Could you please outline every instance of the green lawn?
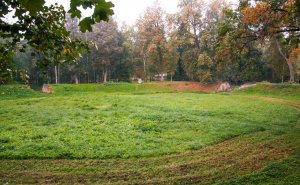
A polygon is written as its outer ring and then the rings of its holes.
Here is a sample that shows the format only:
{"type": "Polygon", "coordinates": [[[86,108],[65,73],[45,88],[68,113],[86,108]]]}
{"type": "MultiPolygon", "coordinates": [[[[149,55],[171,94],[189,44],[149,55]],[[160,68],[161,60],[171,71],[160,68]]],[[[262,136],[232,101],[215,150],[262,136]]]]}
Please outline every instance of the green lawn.
{"type": "MultiPolygon", "coordinates": [[[[0,86],[0,167],[0,182],[24,183],[46,183],[44,174],[61,175],[58,177],[49,178],[51,183],[65,182],[69,175],[70,182],[101,183],[113,182],[123,184],[124,182],[158,184],[172,183],[187,184],[185,182],[205,184],[219,183],[236,184],[249,184],[281,182],[277,179],[285,177],[293,183],[299,176],[299,156],[300,130],[298,122],[300,115],[296,108],[282,98],[298,103],[299,95],[290,91],[290,87],[280,89],[263,85],[246,90],[229,93],[201,93],[183,92],[159,85],[155,83],[142,85],[122,83],[116,84],[97,85],[93,84],[53,86],[54,93],[49,95],[42,94],[28,89],[22,89],[18,86],[0,86]],[[232,174],[226,174],[221,167],[225,167],[240,160],[240,166],[230,166],[226,169],[232,174]],[[113,178],[102,175],[113,171],[118,174],[113,178]],[[275,97],[278,101],[269,101],[262,97],[275,97]],[[187,171],[178,167],[182,164],[189,167],[187,171]],[[11,173],[23,177],[17,181],[11,173]],[[71,176],[75,174],[82,174],[82,178],[71,176]],[[268,88],[267,94],[261,89],[268,88]],[[203,160],[198,166],[193,164],[203,160]],[[291,174],[284,176],[289,169],[291,174]],[[209,166],[215,162],[217,166],[209,166]],[[220,160],[220,154],[225,155],[220,160]],[[20,165],[25,168],[16,167],[20,165]],[[121,175],[126,172],[125,177],[121,175]],[[218,172],[219,176],[214,176],[218,172]]],[[[298,93],[300,87],[292,87],[298,93]]]]}

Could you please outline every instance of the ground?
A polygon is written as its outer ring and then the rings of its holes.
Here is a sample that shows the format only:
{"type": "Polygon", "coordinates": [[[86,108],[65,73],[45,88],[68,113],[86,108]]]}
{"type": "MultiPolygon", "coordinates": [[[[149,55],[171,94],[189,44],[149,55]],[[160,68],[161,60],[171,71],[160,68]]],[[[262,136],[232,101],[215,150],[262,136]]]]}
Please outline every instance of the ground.
{"type": "Polygon", "coordinates": [[[92,183],[103,184],[289,184],[296,184],[300,178],[300,125],[298,121],[300,117],[300,89],[299,85],[263,84],[247,89],[221,93],[214,92],[216,85],[206,86],[198,83],[180,82],[132,84],[123,83],[115,84],[101,84],[65,85],[53,86],[54,92],[49,95],[41,94],[35,91],[17,86],[0,86],[0,184],[60,184],[71,183],[88,184],[92,183]]]}

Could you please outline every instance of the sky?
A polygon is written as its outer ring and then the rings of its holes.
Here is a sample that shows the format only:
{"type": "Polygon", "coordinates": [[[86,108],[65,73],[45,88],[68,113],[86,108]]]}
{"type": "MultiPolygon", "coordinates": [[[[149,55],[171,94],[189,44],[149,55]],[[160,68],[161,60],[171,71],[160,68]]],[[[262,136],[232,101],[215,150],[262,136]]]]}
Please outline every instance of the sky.
{"type": "MultiPolygon", "coordinates": [[[[114,17],[120,24],[125,23],[129,25],[133,25],[139,17],[147,8],[148,7],[152,5],[156,0],[109,0],[115,4],[115,7],[113,8],[115,13],[114,17]]],[[[175,13],[177,9],[177,6],[178,0],[160,0],[161,6],[165,9],[167,13],[175,13]]],[[[49,4],[56,2],[63,5],[67,10],[69,7],[69,1],[53,0],[47,0],[45,1],[49,4]]],[[[90,15],[91,11],[83,11],[85,17],[90,15]]],[[[236,2],[239,0],[226,0],[232,2],[236,2]]],[[[207,3],[211,0],[206,0],[207,3]]]]}

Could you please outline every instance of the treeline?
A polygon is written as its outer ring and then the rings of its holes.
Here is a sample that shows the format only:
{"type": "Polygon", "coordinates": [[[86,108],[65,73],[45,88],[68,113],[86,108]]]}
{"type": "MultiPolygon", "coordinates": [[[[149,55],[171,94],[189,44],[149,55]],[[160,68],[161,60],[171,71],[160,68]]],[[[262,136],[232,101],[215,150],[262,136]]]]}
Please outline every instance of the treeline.
{"type": "MultiPolygon", "coordinates": [[[[78,27],[78,20],[67,15],[65,24],[67,29],[71,32],[70,39],[80,39],[88,43],[88,50],[84,50],[80,58],[72,64],[66,64],[62,61],[51,63],[46,70],[41,68],[37,64],[37,56],[32,54],[31,48],[27,48],[25,52],[16,52],[12,58],[13,64],[18,67],[13,77],[15,81],[27,81],[33,84],[52,83],[83,83],[131,81],[141,78],[145,81],[159,80],[196,81],[207,83],[219,81],[227,81],[237,84],[265,80],[273,82],[298,81],[300,76],[299,43],[299,31],[290,32],[284,31],[273,34],[271,30],[260,31],[254,23],[259,19],[270,19],[263,15],[251,14],[255,11],[266,11],[268,7],[264,7],[266,1],[261,2],[260,6],[250,6],[249,1],[241,1],[237,7],[233,7],[224,0],[214,0],[207,4],[201,0],[179,0],[177,13],[167,14],[158,2],[149,7],[137,21],[134,26],[120,25],[112,18],[107,22],[101,22],[93,25],[93,32],[81,33],[78,27]],[[261,16],[260,18],[254,16],[261,16]]],[[[288,8],[288,4],[270,4],[279,8],[288,8]]],[[[64,50],[65,54],[70,51],[64,50]]],[[[299,20],[299,15],[295,17],[299,20]]]]}

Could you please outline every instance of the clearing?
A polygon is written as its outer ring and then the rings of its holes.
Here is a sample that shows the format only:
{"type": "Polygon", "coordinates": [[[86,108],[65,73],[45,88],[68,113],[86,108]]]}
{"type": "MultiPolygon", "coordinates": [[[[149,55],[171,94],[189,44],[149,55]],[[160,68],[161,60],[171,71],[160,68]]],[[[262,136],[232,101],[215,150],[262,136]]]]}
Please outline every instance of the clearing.
{"type": "Polygon", "coordinates": [[[53,86],[54,94],[47,95],[28,89],[23,89],[19,86],[0,86],[0,183],[27,184],[88,183],[111,184],[258,184],[263,183],[276,184],[297,183],[300,177],[300,152],[299,123],[300,87],[296,85],[264,84],[240,91],[236,90],[230,93],[213,93],[214,86],[204,86],[200,84],[184,82],[158,83],[134,84],[122,83],[97,85],[93,84],[53,86]]]}

